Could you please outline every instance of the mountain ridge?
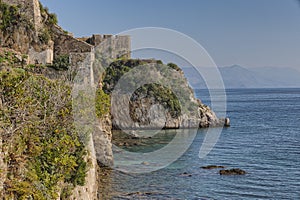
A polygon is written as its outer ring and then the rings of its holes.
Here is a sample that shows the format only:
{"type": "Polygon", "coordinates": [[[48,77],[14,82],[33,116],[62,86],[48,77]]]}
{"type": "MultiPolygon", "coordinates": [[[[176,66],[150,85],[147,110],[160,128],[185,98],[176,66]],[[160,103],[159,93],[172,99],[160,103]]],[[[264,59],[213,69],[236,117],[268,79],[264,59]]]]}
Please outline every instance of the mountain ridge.
{"type": "MultiPolygon", "coordinates": [[[[225,88],[293,88],[300,87],[300,73],[297,69],[286,67],[287,68],[275,67],[254,67],[254,68],[237,65],[228,66],[218,67],[220,73],[224,83],[225,88]]],[[[194,88],[205,88],[207,87],[203,78],[197,71],[195,68],[189,67],[184,67],[182,68],[186,75],[189,81],[190,85],[194,88]]],[[[207,73],[212,75],[212,68],[205,67],[201,69],[207,73]]]]}

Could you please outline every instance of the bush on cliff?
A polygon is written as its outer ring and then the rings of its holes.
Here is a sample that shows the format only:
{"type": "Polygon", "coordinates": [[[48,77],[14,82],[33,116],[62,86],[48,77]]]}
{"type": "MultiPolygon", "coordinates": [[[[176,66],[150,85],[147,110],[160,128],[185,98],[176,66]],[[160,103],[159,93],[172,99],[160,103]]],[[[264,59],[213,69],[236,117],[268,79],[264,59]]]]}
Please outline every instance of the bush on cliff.
{"type": "Polygon", "coordinates": [[[1,1],[0,2],[0,18],[1,22],[0,24],[0,28],[2,31],[6,31],[7,28],[16,25],[20,17],[19,13],[19,9],[17,6],[13,6],[6,4],[1,1]]]}
{"type": "Polygon", "coordinates": [[[22,69],[17,69],[9,68],[0,71],[0,122],[1,130],[0,135],[3,142],[2,150],[6,155],[4,159],[7,166],[6,179],[4,183],[5,190],[2,193],[6,199],[56,199],[60,191],[64,191],[68,188],[73,188],[77,185],[83,185],[86,176],[87,164],[85,160],[86,151],[84,143],[77,133],[73,124],[72,113],[71,91],[70,87],[58,81],[50,80],[41,75],[37,76],[29,73],[22,69]]]}
{"type": "MultiPolygon", "coordinates": [[[[155,99],[155,101],[162,105],[163,105],[164,108],[170,112],[171,117],[176,118],[180,116],[181,114],[181,106],[179,101],[175,94],[168,88],[158,84],[152,83],[154,84],[147,84],[139,88],[135,91],[131,97],[131,104],[134,104],[134,102],[143,98],[151,99],[155,99]]],[[[132,115],[132,118],[134,118],[134,115],[132,115]]]]}
{"type": "Polygon", "coordinates": [[[97,89],[96,94],[95,104],[96,112],[96,116],[100,118],[108,114],[109,114],[110,110],[110,104],[111,104],[110,100],[110,96],[107,94],[101,89],[97,89]]]}
{"type": "Polygon", "coordinates": [[[68,70],[70,65],[69,59],[69,55],[59,55],[61,56],[57,56],[53,61],[53,64],[51,65],[48,66],[51,67],[57,70],[68,70]]]}

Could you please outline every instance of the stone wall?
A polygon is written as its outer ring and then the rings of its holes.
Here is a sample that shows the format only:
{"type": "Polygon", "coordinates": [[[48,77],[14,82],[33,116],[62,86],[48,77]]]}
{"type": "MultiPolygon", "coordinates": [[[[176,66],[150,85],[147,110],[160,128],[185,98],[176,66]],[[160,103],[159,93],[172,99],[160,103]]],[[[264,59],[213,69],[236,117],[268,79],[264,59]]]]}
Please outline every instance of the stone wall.
{"type": "Polygon", "coordinates": [[[51,64],[53,60],[53,47],[52,49],[50,48],[40,52],[35,51],[34,48],[30,48],[28,53],[29,63],[32,64],[43,64],[43,65],[47,64],[51,64]]]}
{"type": "Polygon", "coordinates": [[[75,38],[70,35],[66,33],[58,26],[55,26],[51,28],[54,33],[54,57],[56,57],[60,55],[68,55],[71,53],[83,53],[92,52],[93,46],[85,42],[75,38]]]}
{"type": "Polygon", "coordinates": [[[21,11],[24,16],[25,16],[33,23],[36,30],[40,30],[42,27],[42,19],[40,11],[40,7],[39,0],[2,0],[3,3],[6,3],[12,5],[21,5],[21,11]]]}
{"type": "Polygon", "coordinates": [[[103,35],[95,34],[88,38],[79,38],[79,40],[84,41],[89,44],[94,46],[96,49],[100,49],[106,52],[103,52],[104,54],[109,55],[110,58],[115,59],[122,57],[127,58],[129,59],[131,54],[131,40],[130,36],[126,35],[103,35]]]}

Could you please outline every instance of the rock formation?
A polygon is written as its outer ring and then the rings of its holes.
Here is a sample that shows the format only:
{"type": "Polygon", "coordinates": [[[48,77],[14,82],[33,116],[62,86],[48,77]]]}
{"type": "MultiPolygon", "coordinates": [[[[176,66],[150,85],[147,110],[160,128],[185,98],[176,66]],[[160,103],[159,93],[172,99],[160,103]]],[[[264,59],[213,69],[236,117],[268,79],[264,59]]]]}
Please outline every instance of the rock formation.
{"type": "Polygon", "coordinates": [[[225,168],[224,166],[214,165],[210,165],[201,167],[203,169],[212,169],[225,168]]]}
{"type": "Polygon", "coordinates": [[[234,168],[232,169],[224,170],[220,170],[219,173],[221,175],[245,175],[247,172],[238,168],[234,168]]]}
{"type": "Polygon", "coordinates": [[[174,64],[162,65],[159,61],[153,60],[142,60],[124,59],[111,63],[106,70],[103,82],[103,90],[108,94],[112,95],[112,116],[114,129],[158,129],[162,128],[167,129],[190,128],[202,128],[218,126],[223,126],[226,119],[218,119],[214,112],[208,106],[204,105],[201,101],[195,98],[193,91],[189,86],[187,81],[182,71],[178,66],[174,69],[174,64]]]}

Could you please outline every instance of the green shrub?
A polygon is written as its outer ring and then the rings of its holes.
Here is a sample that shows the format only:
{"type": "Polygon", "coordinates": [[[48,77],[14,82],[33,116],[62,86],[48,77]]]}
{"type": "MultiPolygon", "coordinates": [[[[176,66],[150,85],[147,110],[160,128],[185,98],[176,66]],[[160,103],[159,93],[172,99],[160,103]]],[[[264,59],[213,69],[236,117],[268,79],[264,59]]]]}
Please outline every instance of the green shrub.
{"type": "Polygon", "coordinates": [[[141,97],[150,99],[155,98],[156,102],[163,106],[165,109],[169,111],[171,116],[174,118],[180,117],[181,113],[181,106],[179,101],[175,94],[168,88],[156,83],[152,83],[154,84],[147,84],[141,87],[134,92],[131,98],[132,103],[139,100],[141,97]]]}
{"type": "Polygon", "coordinates": [[[110,111],[110,107],[111,103],[110,100],[110,96],[103,91],[104,90],[98,89],[97,88],[96,95],[96,101],[95,99],[96,104],[95,105],[96,109],[96,113],[97,117],[101,117],[109,113],[110,111]]]}
{"type": "Polygon", "coordinates": [[[61,55],[57,57],[53,60],[53,64],[48,67],[51,67],[57,70],[68,70],[70,65],[69,59],[69,55],[61,55]]]}
{"type": "Polygon", "coordinates": [[[54,25],[58,23],[58,19],[56,14],[54,13],[50,13],[48,17],[48,19],[47,23],[50,25],[54,25]]]}
{"type": "Polygon", "coordinates": [[[119,59],[114,62],[113,61],[107,69],[106,69],[104,78],[103,83],[104,83],[103,88],[104,92],[108,94],[112,91],[114,87],[117,82],[124,74],[128,72],[135,67],[146,63],[140,60],[128,59],[119,59]]]}
{"type": "Polygon", "coordinates": [[[12,5],[12,6],[2,2],[1,0],[0,2],[0,20],[1,18],[0,28],[2,31],[6,31],[7,28],[13,26],[11,25],[16,25],[20,17],[19,12],[19,10],[17,6],[12,5]]]}
{"type": "Polygon", "coordinates": [[[169,63],[166,65],[177,71],[181,71],[181,70],[176,64],[172,63],[169,63]]]}
{"type": "Polygon", "coordinates": [[[51,37],[51,36],[48,29],[46,28],[44,28],[39,35],[39,38],[42,43],[46,44],[50,41],[51,37]]]}
{"type": "Polygon", "coordinates": [[[57,15],[54,13],[50,13],[48,7],[44,7],[40,2],[40,9],[42,16],[47,15],[47,19],[46,24],[49,26],[56,25],[58,22],[57,15]]]}
{"type": "MultiPolygon", "coordinates": [[[[0,119],[1,127],[7,132],[1,132],[1,136],[4,142],[2,145],[7,147],[8,154],[6,159],[8,166],[8,177],[5,183],[5,188],[4,195],[9,199],[57,199],[57,195],[59,191],[66,191],[65,187],[80,185],[84,184],[87,169],[87,165],[85,158],[87,154],[82,132],[79,134],[73,123],[71,88],[62,82],[50,80],[42,76],[36,76],[29,73],[22,69],[16,69],[12,68],[9,70],[0,71],[0,93],[3,107],[0,111],[0,119]]],[[[66,192],[65,195],[70,194],[66,192]]]]}

